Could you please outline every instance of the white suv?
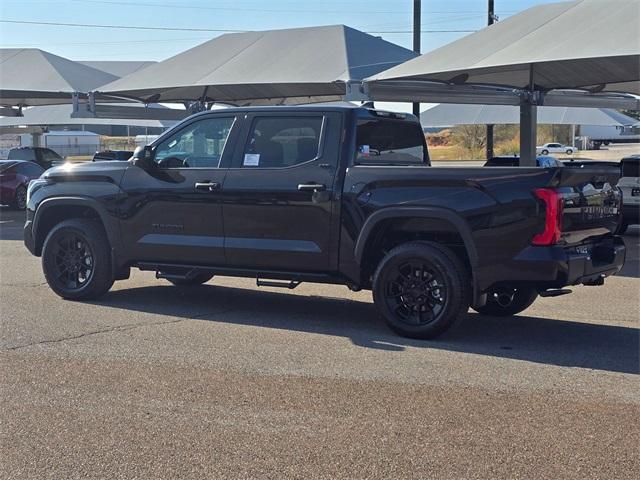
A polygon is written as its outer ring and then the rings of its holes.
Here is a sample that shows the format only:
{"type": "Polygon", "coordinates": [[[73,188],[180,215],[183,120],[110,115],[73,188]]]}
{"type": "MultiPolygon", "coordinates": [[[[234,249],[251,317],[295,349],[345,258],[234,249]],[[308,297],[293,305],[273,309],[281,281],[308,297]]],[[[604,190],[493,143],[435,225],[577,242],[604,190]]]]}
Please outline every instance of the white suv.
{"type": "Polygon", "coordinates": [[[577,147],[563,145],[559,143],[546,143],[546,144],[536,147],[537,153],[543,155],[547,155],[550,153],[565,153],[570,155],[578,151],[577,147]]]}
{"type": "Polygon", "coordinates": [[[622,192],[623,200],[623,219],[622,224],[617,233],[623,234],[630,224],[640,224],[640,155],[635,155],[626,157],[621,160],[621,177],[618,183],[618,186],[622,192]]]}

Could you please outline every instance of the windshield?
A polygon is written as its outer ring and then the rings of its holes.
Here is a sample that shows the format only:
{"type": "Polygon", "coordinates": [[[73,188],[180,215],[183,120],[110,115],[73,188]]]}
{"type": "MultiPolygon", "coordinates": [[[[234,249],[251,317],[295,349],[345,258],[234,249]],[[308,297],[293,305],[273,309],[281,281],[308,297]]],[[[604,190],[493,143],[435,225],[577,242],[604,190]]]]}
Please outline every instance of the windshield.
{"type": "Polygon", "coordinates": [[[428,163],[428,157],[426,153],[424,135],[419,124],[402,120],[392,119],[359,119],[357,125],[356,139],[357,145],[356,163],[360,164],[377,165],[375,164],[409,165],[424,164],[428,163]]]}

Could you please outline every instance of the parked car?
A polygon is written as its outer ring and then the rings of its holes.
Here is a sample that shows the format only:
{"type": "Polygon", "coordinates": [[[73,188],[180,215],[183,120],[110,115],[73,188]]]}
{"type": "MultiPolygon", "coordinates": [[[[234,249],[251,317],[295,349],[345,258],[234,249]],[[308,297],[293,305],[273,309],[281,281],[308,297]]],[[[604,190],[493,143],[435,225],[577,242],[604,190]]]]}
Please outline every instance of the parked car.
{"type": "Polygon", "coordinates": [[[40,147],[21,147],[17,148],[14,148],[9,151],[7,159],[12,160],[22,160],[36,163],[45,169],[51,168],[55,164],[59,164],[64,163],[64,159],[54,151],[48,148],[40,147]]]}
{"type": "Polygon", "coordinates": [[[526,309],[540,296],[565,295],[567,285],[600,285],[624,265],[625,243],[613,234],[620,220],[621,194],[614,187],[620,175],[600,169],[536,168],[431,168],[423,131],[415,116],[342,105],[297,106],[232,108],[195,114],[166,132],[150,145],[137,150],[132,161],[93,162],[52,169],[30,184],[24,240],[29,251],[41,257],[45,277],[53,291],[65,299],[95,299],[110,289],[115,280],[128,278],[131,266],[156,272],[156,276],[181,286],[199,285],[218,275],[253,277],[259,286],[294,288],[304,281],[343,284],[353,290],[372,289],[375,306],[392,330],[409,337],[432,338],[444,332],[471,307],[486,315],[513,315],[526,309]]]}
{"type": "MultiPolygon", "coordinates": [[[[494,157],[488,160],[484,165],[486,167],[512,167],[519,166],[520,162],[520,156],[501,156],[499,157],[494,157]]],[[[554,157],[550,156],[536,156],[536,163],[538,167],[561,167],[565,165],[554,157]]]]}
{"type": "Polygon", "coordinates": [[[536,152],[542,155],[547,155],[550,153],[564,153],[570,155],[578,151],[578,148],[571,146],[565,145],[558,143],[547,143],[543,145],[536,147],[536,152]]]}
{"type": "Polygon", "coordinates": [[[621,177],[617,185],[621,189],[623,196],[623,218],[621,226],[618,233],[625,233],[629,225],[640,224],[640,155],[633,155],[621,159],[621,177]]]}
{"type": "Polygon", "coordinates": [[[96,152],[93,157],[92,161],[100,161],[123,160],[129,160],[133,155],[134,151],[120,150],[106,150],[104,151],[96,152]]]}
{"type": "Polygon", "coordinates": [[[0,204],[9,205],[16,209],[23,210],[26,208],[27,200],[27,186],[31,180],[39,178],[45,170],[37,164],[32,162],[11,160],[0,160],[0,204]]]}

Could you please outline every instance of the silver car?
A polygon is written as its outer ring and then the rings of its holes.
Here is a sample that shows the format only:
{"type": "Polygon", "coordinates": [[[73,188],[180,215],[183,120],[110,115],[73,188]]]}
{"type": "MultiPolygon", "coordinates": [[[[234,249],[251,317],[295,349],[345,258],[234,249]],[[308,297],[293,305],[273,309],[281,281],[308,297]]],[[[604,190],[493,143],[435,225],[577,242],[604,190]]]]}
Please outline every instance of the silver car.
{"type": "Polygon", "coordinates": [[[578,151],[576,147],[564,145],[559,143],[547,143],[541,146],[537,146],[536,149],[537,153],[543,155],[547,155],[550,153],[565,153],[570,155],[578,151]]]}

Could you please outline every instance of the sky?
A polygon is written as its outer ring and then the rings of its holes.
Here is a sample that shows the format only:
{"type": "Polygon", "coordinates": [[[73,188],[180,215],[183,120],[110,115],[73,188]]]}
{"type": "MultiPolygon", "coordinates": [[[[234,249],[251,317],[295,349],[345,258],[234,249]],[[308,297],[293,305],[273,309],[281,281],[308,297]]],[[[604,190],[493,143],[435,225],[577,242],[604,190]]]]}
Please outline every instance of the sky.
{"type": "MultiPolygon", "coordinates": [[[[368,32],[408,48],[412,48],[412,0],[191,0],[0,0],[0,48],[39,48],[73,60],[162,60],[229,31],[262,30],[320,25],[343,24],[368,32]],[[110,28],[12,23],[11,22],[40,22],[124,26],[137,28],[110,28]],[[217,31],[192,31],[195,29],[204,29],[217,31]],[[170,29],[192,29],[186,31],[170,29]]],[[[422,0],[422,53],[433,50],[485,26],[487,19],[487,0],[422,0]]],[[[495,0],[495,13],[500,20],[537,4],[552,3],[557,0],[495,0]]]]}

